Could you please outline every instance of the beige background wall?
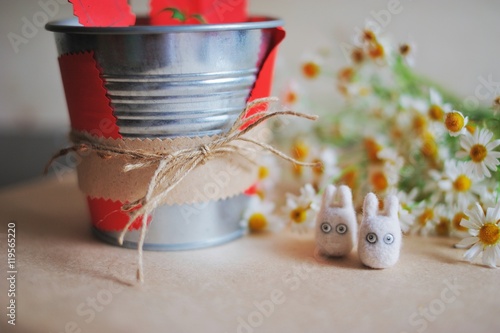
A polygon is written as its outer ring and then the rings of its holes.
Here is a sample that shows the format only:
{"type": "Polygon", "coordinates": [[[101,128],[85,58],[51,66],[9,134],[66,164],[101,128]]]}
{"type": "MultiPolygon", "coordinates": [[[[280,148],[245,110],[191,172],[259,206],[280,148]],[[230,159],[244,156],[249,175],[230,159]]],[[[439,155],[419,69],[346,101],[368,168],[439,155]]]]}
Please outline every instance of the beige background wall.
{"type": "MultiPolygon", "coordinates": [[[[488,0],[473,1],[459,0],[400,0],[397,14],[384,18],[384,30],[397,41],[412,40],[418,44],[417,68],[422,72],[449,86],[465,97],[479,93],[487,104],[497,85],[492,85],[489,90],[482,86],[479,77],[489,78],[495,82],[500,81],[500,66],[498,61],[500,33],[500,1],[488,0]]],[[[56,52],[52,34],[41,28],[28,39],[26,44],[19,45],[19,51],[15,52],[6,36],[11,32],[21,34],[24,17],[33,22],[34,15],[41,19],[40,13],[42,9],[38,0],[2,0],[0,15],[0,133],[25,129],[32,131],[66,132],[68,128],[65,103],[56,60],[56,52]]],[[[281,50],[281,62],[292,68],[308,50],[327,45],[334,46],[343,41],[349,41],[356,27],[363,27],[366,20],[372,19],[382,10],[386,10],[390,3],[397,0],[350,1],[334,0],[254,0],[250,2],[250,12],[278,16],[285,19],[288,36],[281,50]]],[[[71,13],[70,4],[58,5],[52,18],[68,17],[71,13]]],[[[135,12],[146,12],[147,0],[131,0],[135,12]]],[[[334,47],[339,63],[345,62],[338,47],[334,47]]],[[[287,73],[279,72],[282,77],[287,73]]],[[[45,3],[51,0],[40,0],[45,3]]]]}

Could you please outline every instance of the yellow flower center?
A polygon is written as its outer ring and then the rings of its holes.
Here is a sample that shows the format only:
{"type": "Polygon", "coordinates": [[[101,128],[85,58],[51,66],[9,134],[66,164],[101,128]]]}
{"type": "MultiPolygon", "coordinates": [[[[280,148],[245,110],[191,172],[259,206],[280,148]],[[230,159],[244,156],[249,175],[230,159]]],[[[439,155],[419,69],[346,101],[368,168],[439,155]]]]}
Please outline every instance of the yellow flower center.
{"type": "Polygon", "coordinates": [[[352,67],[346,67],[339,71],[338,77],[340,80],[350,82],[352,79],[354,75],[354,71],[352,67]]]}
{"type": "MultiPolygon", "coordinates": [[[[379,211],[383,211],[385,206],[384,200],[378,200],[378,207],[379,211]]],[[[398,213],[399,215],[399,210],[398,213]]]]}
{"type": "Polygon", "coordinates": [[[256,232],[264,230],[267,227],[268,223],[267,219],[264,214],[260,213],[255,213],[250,216],[249,221],[249,229],[252,231],[256,232]]]}
{"type": "Polygon", "coordinates": [[[458,176],[453,183],[453,186],[456,191],[461,192],[465,192],[469,190],[472,184],[472,182],[470,178],[465,175],[462,174],[458,176]]]}
{"type": "Polygon", "coordinates": [[[430,219],[431,220],[434,216],[434,212],[432,209],[428,208],[424,210],[424,211],[417,219],[417,221],[421,227],[424,227],[430,219]]]}
{"type": "Polygon", "coordinates": [[[436,121],[440,121],[443,119],[444,113],[444,112],[440,106],[436,105],[431,105],[428,111],[428,114],[431,119],[436,121]]]}
{"type": "Polygon", "coordinates": [[[292,174],[296,177],[301,177],[303,173],[303,167],[301,165],[293,164],[292,165],[292,174]]]}
{"type": "Polygon", "coordinates": [[[386,175],[381,171],[377,171],[373,172],[370,178],[371,183],[375,191],[379,191],[380,192],[385,190],[389,186],[388,181],[386,175]]]}
{"type": "Polygon", "coordinates": [[[349,90],[348,90],[347,86],[346,86],[343,84],[338,84],[337,87],[338,90],[342,95],[347,97],[350,96],[349,90]]]}
{"type": "Polygon", "coordinates": [[[421,149],[422,154],[426,157],[432,159],[436,157],[438,153],[438,146],[434,138],[431,134],[428,134],[424,135],[423,143],[421,149]]]}
{"type": "Polygon", "coordinates": [[[351,59],[352,59],[354,63],[358,64],[362,62],[363,62],[364,58],[364,54],[362,49],[358,47],[354,49],[353,50],[351,54],[351,59]]]}
{"type": "Polygon", "coordinates": [[[470,122],[465,126],[467,131],[471,134],[474,134],[476,129],[475,125],[470,122]]]}
{"type": "Polygon", "coordinates": [[[488,151],[487,150],[485,146],[481,144],[477,144],[473,146],[472,145],[470,152],[470,156],[473,161],[477,163],[482,162],[487,156],[488,151]]]}
{"type": "Polygon", "coordinates": [[[293,222],[299,224],[305,222],[307,217],[307,211],[305,208],[301,207],[297,207],[290,212],[290,217],[293,222]]]}
{"type": "Polygon", "coordinates": [[[413,126],[415,130],[418,134],[420,134],[424,133],[427,127],[427,121],[424,115],[421,114],[417,114],[413,119],[413,126]]]}
{"type": "Polygon", "coordinates": [[[480,229],[479,234],[479,238],[482,243],[488,245],[493,245],[497,244],[500,239],[500,227],[496,224],[489,222],[490,223],[485,223],[480,229]]]}
{"type": "Polygon", "coordinates": [[[369,161],[375,163],[381,162],[381,158],[380,160],[377,155],[381,150],[382,148],[374,139],[370,138],[366,138],[364,141],[364,145],[368,156],[369,161]]]}
{"type": "Polygon", "coordinates": [[[398,140],[403,138],[404,137],[404,133],[401,129],[397,127],[393,127],[391,130],[391,134],[392,138],[398,140]]]}
{"type": "Polygon", "coordinates": [[[300,161],[303,161],[308,156],[309,152],[309,148],[304,142],[298,141],[300,142],[296,142],[292,148],[292,154],[294,158],[300,161]]]}
{"type": "Polygon", "coordinates": [[[269,175],[269,170],[268,168],[264,166],[260,166],[258,172],[258,176],[259,180],[261,180],[266,179],[269,175]]]}
{"type": "Polygon", "coordinates": [[[460,224],[462,220],[463,219],[464,219],[468,220],[468,216],[464,213],[462,212],[456,213],[452,220],[453,227],[458,231],[466,232],[469,229],[461,225],[460,224]]]}
{"type": "Polygon", "coordinates": [[[342,177],[341,175],[340,183],[341,183],[348,186],[352,189],[354,189],[357,187],[357,183],[358,171],[355,169],[350,169],[343,173],[342,177]]]}
{"type": "Polygon", "coordinates": [[[363,32],[363,40],[369,42],[375,42],[376,40],[376,36],[374,32],[370,30],[366,29],[363,32]]]}
{"type": "Polygon", "coordinates": [[[368,51],[370,57],[374,59],[381,58],[383,57],[385,52],[381,44],[377,43],[375,43],[371,45],[368,51]]]}
{"type": "Polygon", "coordinates": [[[295,93],[296,92],[290,91],[286,94],[285,99],[286,103],[289,104],[295,104],[297,102],[298,98],[297,94],[295,93]]]}
{"type": "Polygon", "coordinates": [[[304,64],[303,63],[302,70],[303,74],[306,78],[313,79],[317,77],[320,73],[320,66],[317,64],[311,61],[304,64]]]}
{"type": "Polygon", "coordinates": [[[446,114],[445,123],[446,128],[450,131],[453,132],[457,132],[461,131],[464,126],[465,121],[463,116],[458,112],[453,111],[446,114]]]}
{"type": "Polygon", "coordinates": [[[368,96],[371,92],[371,90],[367,87],[361,87],[359,90],[359,95],[362,96],[368,96]]]}
{"type": "Polygon", "coordinates": [[[323,175],[325,169],[324,164],[320,159],[315,159],[311,162],[316,164],[314,165],[316,166],[312,167],[312,170],[315,175],[319,176],[323,175]]]}
{"type": "Polygon", "coordinates": [[[409,54],[411,49],[409,45],[407,44],[402,44],[401,46],[400,44],[399,50],[401,55],[405,56],[409,54]]]}
{"type": "Polygon", "coordinates": [[[438,236],[447,236],[449,233],[449,226],[450,222],[448,219],[441,217],[438,224],[436,225],[435,229],[438,236]]]}

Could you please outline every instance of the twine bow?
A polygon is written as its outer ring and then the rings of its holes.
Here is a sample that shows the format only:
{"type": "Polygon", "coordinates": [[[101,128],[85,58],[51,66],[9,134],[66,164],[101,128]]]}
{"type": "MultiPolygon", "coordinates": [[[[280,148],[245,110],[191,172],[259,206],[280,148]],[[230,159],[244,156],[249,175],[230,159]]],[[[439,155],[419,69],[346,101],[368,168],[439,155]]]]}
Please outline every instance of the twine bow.
{"type": "Polygon", "coordinates": [[[245,153],[253,152],[257,150],[241,145],[235,145],[237,141],[250,143],[272,153],[285,160],[298,165],[309,167],[317,166],[317,163],[306,163],[295,160],[270,145],[263,142],[257,141],[245,136],[250,131],[268,119],[281,115],[287,115],[314,120],[319,117],[287,110],[277,111],[264,110],[247,117],[248,110],[266,103],[279,101],[277,98],[261,98],[248,103],[228,132],[205,144],[194,147],[182,149],[171,153],[157,153],[145,151],[120,148],[106,146],[89,136],[72,133],[71,138],[74,144],[71,148],[63,149],[51,159],[46,169],[55,159],[72,151],[78,152],[92,149],[102,158],[106,159],[115,156],[125,156],[131,161],[124,166],[125,172],[157,165],[156,169],[149,183],[146,194],[141,198],[133,202],[124,204],[121,209],[129,213],[129,221],[123,229],[118,240],[121,246],[129,228],[138,217],[142,216],[142,221],[140,237],[138,244],[138,261],[137,278],[140,282],[144,282],[143,263],[143,248],[147,227],[148,216],[162,203],[173,189],[193,170],[211,159],[234,154],[238,154],[253,163],[245,153]]]}

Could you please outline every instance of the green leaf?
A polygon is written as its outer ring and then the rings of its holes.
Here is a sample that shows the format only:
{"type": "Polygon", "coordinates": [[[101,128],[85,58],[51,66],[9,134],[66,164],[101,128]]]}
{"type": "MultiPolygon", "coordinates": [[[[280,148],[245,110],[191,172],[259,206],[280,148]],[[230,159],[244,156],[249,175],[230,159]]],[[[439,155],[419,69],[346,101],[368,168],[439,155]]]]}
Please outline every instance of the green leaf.
{"type": "Polygon", "coordinates": [[[186,15],[179,9],[177,8],[172,7],[169,7],[162,9],[160,12],[168,11],[173,13],[172,14],[171,18],[176,19],[177,19],[181,22],[185,22],[187,19],[186,15]]]}
{"type": "Polygon", "coordinates": [[[194,18],[199,21],[199,22],[203,24],[207,24],[207,22],[201,14],[192,14],[190,17],[194,18]]]}

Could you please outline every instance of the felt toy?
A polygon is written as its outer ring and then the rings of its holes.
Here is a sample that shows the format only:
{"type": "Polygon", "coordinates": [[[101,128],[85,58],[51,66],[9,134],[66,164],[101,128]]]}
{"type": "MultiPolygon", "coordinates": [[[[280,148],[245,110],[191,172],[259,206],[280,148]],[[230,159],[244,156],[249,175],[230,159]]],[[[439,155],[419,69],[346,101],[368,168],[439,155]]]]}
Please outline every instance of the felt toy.
{"type": "Polygon", "coordinates": [[[357,224],[355,212],[353,205],[351,189],[346,186],[341,186],[337,189],[334,185],[328,185],[324,192],[321,207],[317,217],[315,229],[317,247],[321,254],[332,256],[343,256],[349,254],[356,243],[357,235],[357,224]]]}
{"type": "Polygon", "coordinates": [[[361,262],[367,266],[373,268],[387,268],[396,264],[399,258],[402,241],[402,233],[398,217],[399,202],[397,196],[391,195],[387,196],[384,203],[384,211],[380,215],[378,211],[379,205],[379,201],[374,193],[368,193],[365,198],[363,208],[363,216],[360,228],[358,244],[358,252],[361,262]]]}

